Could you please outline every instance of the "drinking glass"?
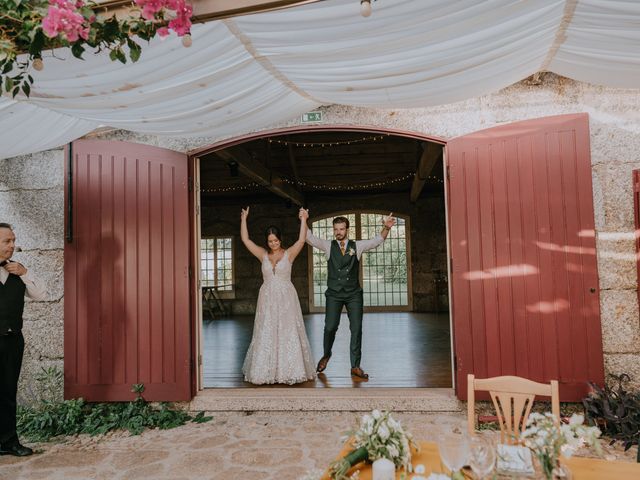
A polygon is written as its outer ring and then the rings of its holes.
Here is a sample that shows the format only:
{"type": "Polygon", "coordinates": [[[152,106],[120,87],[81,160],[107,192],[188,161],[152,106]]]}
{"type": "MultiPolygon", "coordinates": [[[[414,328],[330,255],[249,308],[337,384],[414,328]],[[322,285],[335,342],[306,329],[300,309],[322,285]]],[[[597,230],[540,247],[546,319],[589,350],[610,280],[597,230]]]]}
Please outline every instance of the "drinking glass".
{"type": "Polygon", "coordinates": [[[438,441],[441,459],[444,464],[452,474],[459,471],[467,462],[469,457],[469,441],[466,436],[458,434],[446,434],[443,439],[438,441]]]}
{"type": "Polygon", "coordinates": [[[492,472],[496,461],[496,454],[494,446],[490,440],[479,435],[476,435],[470,439],[470,446],[469,465],[479,480],[481,480],[492,472]]]}

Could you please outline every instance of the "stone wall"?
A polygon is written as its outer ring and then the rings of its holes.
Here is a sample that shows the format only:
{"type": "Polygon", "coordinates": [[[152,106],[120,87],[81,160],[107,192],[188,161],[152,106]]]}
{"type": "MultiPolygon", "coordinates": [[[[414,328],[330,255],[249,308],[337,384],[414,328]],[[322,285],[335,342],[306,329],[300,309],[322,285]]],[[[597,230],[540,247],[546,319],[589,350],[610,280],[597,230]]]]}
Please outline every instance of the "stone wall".
{"type": "MultiPolygon", "coordinates": [[[[439,284],[439,302],[436,306],[434,268],[446,273],[447,268],[444,200],[444,196],[424,197],[414,204],[410,203],[408,193],[396,194],[354,195],[329,195],[310,199],[309,206],[312,217],[322,217],[345,208],[387,211],[409,216],[411,220],[411,243],[413,302],[415,311],[435,311],[437,306],[441,311],[448,309],[448,297],[445,284],[439,284]]],[[[235,300],[225,300],[235,314],[253,314],[262,280],[259,262],[246,250],[239,238],[239,213],[242,205],[202,206],[202,236],[234,236],[236,285],[235,300]]],[[[266,197],[251,206],[248,223],[249,233],[253,241],[262,245],[264,238],[264,229],[270,225],[275,225],[281,230],[286,248],[298,238],[299,226],[296,207],[286,208],[284,201],[273,201],[273,197],[266,197]]],[[[293,264],[292,280],[298,292],[303,312],[307,314],[309,302],[308,260],[306,247],[293,264]]]]}
{"type": "Polygon", "coordinates": [[[63,156],[61,149],[22,157],[18,157],[0,161],[0,221],[11,223],[14,227],[17,245],[24,250],[12,257],[26,266],[30,274],[44,282],[48,293],[46,300],[41,302],[27,301],[25,307],[23,331],[25,338],[25,351],[18,399],[23,403],[32,402],[38,398],[38,385],[33,381],[43,368],[54,366],[63,369],[63,261],[64,227],[63,156]]]}
{"type": "MultiPolygon", "coordinates": [[[[640,97],[638,90],[604,88],[546,74],[539,83],[524,81],[492,94],[460,102],[435,107],[404,110],[356,108],[332,105],[323,109],[325,124],[346,124],[385,127],[419,132],[443,138],[449,138],[498,125],[531,118],[586,111],[590,117],[594,193],[605,365],[608,372],[629,372],[635,379],[635,386],[640,388],[640,330],[638,309],[631,170],[640,168],[640,97]]],[[[28,342],[21,392],[26,391],[40,365],[61,364],[62,348],[62,269],[63,223],[62,150],[53,150],[39,154],[0,161],[0,221],[14,222],[19,241],[26,251],[20,256],[34,272],[46,279],[51,301],[28,305],[25,329],[28,342]]],[[[103,134],[103,138],[126,140],[185,151],[222,140],[216,137],[183,139],[165,138],[117,131],[103,134]]],[[[266,128],[273,128],[299,124],[299,119],[266,128]]],[[[300,276],[301,263],[293,274],[300,276]]]]}

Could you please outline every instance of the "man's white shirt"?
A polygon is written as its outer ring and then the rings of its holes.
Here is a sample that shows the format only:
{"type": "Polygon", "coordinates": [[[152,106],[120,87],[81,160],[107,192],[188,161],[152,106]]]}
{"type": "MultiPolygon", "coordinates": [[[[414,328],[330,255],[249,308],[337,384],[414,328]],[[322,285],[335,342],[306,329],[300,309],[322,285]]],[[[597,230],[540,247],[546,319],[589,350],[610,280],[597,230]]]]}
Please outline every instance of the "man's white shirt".
{"type": "MultiPolygon", "coordinates": [[[[366,240],[356,240],[356,251],[357,259],[360,260],[362,253],[375,248],[384,242],[384,239],[380,233],[376,237],[366,240]]],[[[331,253],[331,244],[332,240],[327,240],[321,239],[315,236],[310,229],[307,232],[306,242],[316,248],[322,250],[325,254],[328,260],[331,253]]],[[[345,239],[345,248],[348,243],[348,239],[345,239]]]]}
{"type": "MultiPolygon", "coordinates": [[[[29,271],[25,275],[18,277],[22,280],[26,287],[26,296],[34,300],[44,300],[46,296],[46,292],[42,285],[39,281],[35,279],[30,276],[29,271]]],[[[5,284],[10,274],[4,267],[0,267],[0,283],[5,284]]]]}

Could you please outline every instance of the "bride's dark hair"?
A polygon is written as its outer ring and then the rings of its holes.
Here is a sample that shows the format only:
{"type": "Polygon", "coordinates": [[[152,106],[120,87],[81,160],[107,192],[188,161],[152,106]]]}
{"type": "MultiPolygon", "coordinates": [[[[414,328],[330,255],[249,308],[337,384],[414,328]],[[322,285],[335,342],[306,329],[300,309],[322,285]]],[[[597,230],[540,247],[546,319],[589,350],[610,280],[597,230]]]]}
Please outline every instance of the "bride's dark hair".
{"type": "Polygon", "coordinates": [[[281,247],[282,245],[282,239],[280,230],[278,227],[271,225],[266,228],[265,233],[265,243],[268,251],[270,251],[270,248],[268,242],[268,238],[271,234],[275,235],[277,239],[281,242],[281,247]]]}

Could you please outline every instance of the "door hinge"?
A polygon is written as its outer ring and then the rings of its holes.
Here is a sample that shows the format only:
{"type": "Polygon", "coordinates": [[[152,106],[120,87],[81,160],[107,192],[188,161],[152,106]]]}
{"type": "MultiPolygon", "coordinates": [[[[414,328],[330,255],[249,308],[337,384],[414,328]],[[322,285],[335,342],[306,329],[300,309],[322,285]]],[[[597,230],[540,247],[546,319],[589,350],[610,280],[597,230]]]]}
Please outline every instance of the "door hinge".
{"type": "Polygon", "coordinates": [[[188,270],[189,279],[190,278],[194,277],[193,276],[193,269],[191,265],[189,265],[188,270]]]}
{"type": "Polygon", "coordinates": [[[193,191],[193,177],[189,176],[191,177],[188,177],[188,191],[191,192],[193,191]]]}
{"type": "Polygon", "coordinates": [[[198,357],[198,364],[200,367],[203,363],[202,354],[199,354],[198,357]]]}

